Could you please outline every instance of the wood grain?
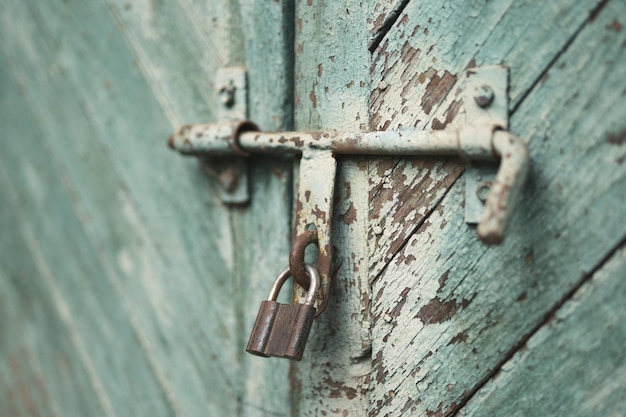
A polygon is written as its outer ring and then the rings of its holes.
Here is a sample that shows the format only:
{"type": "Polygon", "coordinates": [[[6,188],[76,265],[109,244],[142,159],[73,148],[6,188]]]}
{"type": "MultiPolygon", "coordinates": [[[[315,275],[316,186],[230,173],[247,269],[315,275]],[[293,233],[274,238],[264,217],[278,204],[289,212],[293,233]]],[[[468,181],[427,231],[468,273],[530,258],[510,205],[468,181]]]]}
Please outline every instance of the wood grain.
{"type": "MultiPolygon", "coordinates": [[[[17,225],[4,232],[7,239],[24,239],[28,244],[16,264],[39,259],[37,273],[32,277],[46,292],[31,294],[54,308],[48,314],[72,318],[63,334],[42,333],[49,343],[29,344],[37,339],[19,339],[22,349],[46,357],[58,355],[55,346],[68,346],[78,353],[65,359],[77,380],[88,378],[84,390],[53,397],[64,415],[283,415],[288,413],[288,365],[249,362],[243,356],[246,339],[259,303],[266,295],[280,259],[286,262],[290,233],[289,164],[278,160],[261,161],[252,166],[254,203],[247,209],[229,209],[218,201],[216,183],[202,175],[194,161],[185,160],[167,150],[164,142],[179,120],[210,121],[213,114],[213,72],[217,64],[243,64],[245,51],[239,48],[232,56],[210,49],[211,31],[224,29],[205,24],[227,3],[211,2],[217,9],[201,2],[182,2],[163,5],[153,3],[67,2],[63,5],[14,3],[1,6],[2,32],[3,106],[19,106],[15,113],[2,112],[3,122],[15,126],[10,145],[1,157],[16,202],[10,211],[17,225]],[[82,412],[81,391],[88,398],[99,398],[102,411],[82,412]],[[46,302],[51,286],[57,289],[58,297],[46,302]],[[244,244],[257,249],[241,255],[244,244]],[[63,342],[69,335],[82,342],[63,342]],[[275,212],[272,218],[260,214],[275,212]]],[[[261,104],[252,104],[252,114],[266,129],[282,126],[289,117],[282,114],[289,99],[279,91],[261,104]]],[[[256,80],[286,78],[284,39],[273,37],[278,48],[262,57],[275,63],[273,67],[260,66],[252,76],[256,80]]],[[[269,8],[245,19],[283,17],[283,4],[275,3],[269,8]]],[[[62,371],[62,362],[50,362],[41,376],[45,383],[62,371]]],[[[40,400],[28,415],[51,415],[56,408],[40,400]]],[[[16,389],[20,374],[3,374],[8,393],[16,389]]],[[[246,39],[253,40],[262,27],[253,27],[246,39]]],[[[67,391],[75,382],[70,378],[58,388],[67,391]]],[[[27,361],[26,353],[14,353],[17,363],[27,361]]],[[[3,340],[18,329],[3,329],[3,340]]],[[[251,86],[251,94],[259,95],[260,87],[251,86]]],[[[231,43],[219,45],[232,52],[231,43]]],[[[33,331],[45,322],[33,322],[33,331]]]]}
{"type": "Polygon", "coordinates": [[[460,412],[459,416],[472,416],[502,414],[512,416],[548,415],[588,416],[593,415],[624,415],[626,411],[624,400],[626,393],[626,356],[623,348],[626,343],[626,330],[623,324],[626,317],[626,305],[623,301],[626,296],[626,252],[622,246],[595,275],[592,279],[578,290],[574,296],[557,311],[544,326],[531,337],[510,360],[503,365],[500,371],[460,412]]]}
{"type": "Polygon", "coordinates": [[[373,285],[373,333],[374,381],[370,415],[451,415],[473,394],[474,390],[493,375],[520,343],[542,325],[548,313],[593,271],[600,267],[605,256],[619,246],[626,235],[626,228],[622,219],[625,201],[626,173],[623,163],[625,151],[620,140],[626,128],[624,113],[624,75],[618,70],[626,61],[624,50],[625,34],[615,16],[624,15],[624,5],[619,2],[610,2],[588,22],[519,104],[511,120],[510,130],[528,141],[532,162],[530,179],[507,240],[502,247],[487,248],[478,242],[473,232],[463,221],[463,182],[456,182],[433,213],[401,249],[373,285]]]}

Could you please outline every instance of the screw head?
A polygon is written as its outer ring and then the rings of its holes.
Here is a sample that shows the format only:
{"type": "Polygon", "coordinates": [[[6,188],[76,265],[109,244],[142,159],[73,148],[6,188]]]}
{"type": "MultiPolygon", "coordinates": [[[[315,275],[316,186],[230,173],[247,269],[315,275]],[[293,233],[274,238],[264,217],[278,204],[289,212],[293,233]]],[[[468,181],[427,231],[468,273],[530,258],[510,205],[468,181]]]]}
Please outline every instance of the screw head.
{"type": "Polygon", "coordinates": [[[495,96],[493,91],[491,87],[487,85],[482,85],[477,87],[474,93],[474,99],[478,106],[482,108],[486,108],[490,106],[493,102],[495,96]]]}
{"type": "Polygon", "coordinates": [[[491,181],[483,181],[477,186],[476,193],[479,200],[483,203],[485,203],[488,197],[491,187],[494,183],[491,181]]]}
{"type": "Polygon", "coordinates": [[[226,192],[233,193],[237,188],[239,182],[237,176],[233,170],[229,169],[223,171],[219,176],[219,181],[226,192]]]}
{"type": "Polygon", "coordinates": [[[235,102],[235,88],[232,83],[224,86],[218,91],[220,101],[224,106],[228,107],[232,107],[235,102]]]}

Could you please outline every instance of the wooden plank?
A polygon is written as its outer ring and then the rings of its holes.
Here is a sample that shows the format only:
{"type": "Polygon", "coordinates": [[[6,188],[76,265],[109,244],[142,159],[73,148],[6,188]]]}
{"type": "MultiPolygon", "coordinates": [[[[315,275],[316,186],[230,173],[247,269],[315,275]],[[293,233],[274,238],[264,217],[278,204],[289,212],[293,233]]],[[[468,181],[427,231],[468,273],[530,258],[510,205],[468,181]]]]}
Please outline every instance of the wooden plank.
{"type": "Polygon", "coordinates": [[[460,412],[459,416],[474,416],[499,414],[512,416],[551,415],[585,416],[594,415],[626,415],[626,356],[624,350],[626,343],[626,328],[623,323],[626,319],[626,250],[622,247],[574,296],[557,311],[550,321],[531,337],[515,356],[502,366],[501,371],[483,388],[472,399],[460,412]]]}
{"type": "Polygon", "coordinates": [[[511,130],[528,141],[532,163],[530,178],[504,247],[484,247],[463,220],[463,181],[455,183],[436,210],[403,247],[373,285],[373,387],[371,415],[452,415],[484,380],[489,378],[520,342],[543,322],[545,315],[588,275],[626,237],[626,225],[623,221],[626,181],[624,135],[626,128],[624,113],[624,74],[618,69],[626,65],[625,34],[617,17],[625,14],[624,3],[612,1],[588,23],[518,107],[511,120],[511,130]]]}
{"type": "MultiPolygon", "coordinates": [[[[292,209],[293,161],[288,159],[255,157],[254,162],[250,164],[251,192],[251,204],[243,210],[230,210],[231,225],[235,239],[233,243],[233,277],[241,283],[236,292],[237,305],[240,310],[239,338],[236,347],[241,365],[239,380],[242,387],[242,416],[266,416],[289,415],[290,406],[289,362],[256,357],[244,351],[261,302],[267,298],[270,288],[278,273],[287,266],[289,249],[291,245],[292,209]]],[[[227,2],[233,15],[239,14],[238,20],[232,20],[233,31],[239,31],[243,48],[237,49],[240,53],[237,63],[247,68],[249,88],[248,93],[249,116],[262,130],[273,131],[293,129],[293,47],[294,3],[286,0],[263,2],[247,0],[238,2],[227,2]]]]}
{"type": "MultiPolygon", "coordinates": [[[[21,209],[11,188],[11,178],[0,165],[0,191],[3,196],[3,202],[0,206],[0,223],[4,227],[0,236],[0,313],[2,317],[0,347],[4,359],[0,363],[0,416],[40,415],[78,417],[86,415],[107,415],[106,406],[101,402],[88,371],[80,360],[75,338],[71,337],[72,330],[70,321],[64,321],[32,259],[22,234],[8,231],[8,225],[16,225],[23,221],[19,214],[21,209]],[[27,257],[31,262],[23,262],[27,257]]],[[[3,78],[3,97],[12,97],[7,80],[3,78]]],[[[5,115],[17,116],[14,112],[2,106],[5,115]]],[[[13,121],[25,120],[22,116],[13,121]]],[[[13,101],[12,108],[19,109],[13,101]]]]}
{"type": "MultiPolygon", "coordinates": [[[[64,329],[62,333],[42,334],[51,338],[36,346],[24,345],[24,350],[13,356],[14,363],[27,361],[26,353],[30,348],[43,358],[53,356],[41,378],[50,386],[57,381],[54,377],[76,368],[85,370],[89,379],[84,388],[89,394],[89,387],[94,391],[92,400],[102,407],[102,414],[108,416],[120,415],[130,411],[138,415],[170,415],[172,410],[164,399],[148,362],[142,354],[135,335],[123,313],[123,308],[94,253],[94,249],[84,234],[83,227],[71,204],[71,194],[64,189],[63,181],[46,152],[25,152],[41,146],[42,132],[29,116],[29,109],[16,93],[2,97],[2,114],[11,119],[6,131],[13,137],[20,138],[3,144],[2,182],[16,220],[7,234],[11,240],[24,241],[26,248],[15,261],[21,263],[31,263],[37,268],[32,277],[40,291],[30,294],[37,299],[42,298],[42,307],[47,306],[52,310],[40,312],[44,315],[60,316],[64,329]],[[56,352],[54,347],[65,347],[70,340],[72,349],[67,352],[56,352]],[[149,397],[151,406],[131,399],[149,397]],[[124,352],[116,355],[111,352],[124,352]],[[125,345],[131,349],[123,350],[125,345]]],[[[81,390],[71,395],[59,395],[59,408],[81,402],[71,397],[85,391],[81,390]]],[[[44,322],[31,323],[30,331],[37,336],[44,322]]],[[[13,389],[19,389],[19,380],[12,376],[11,380],[13,389]]],[[[72,380],[58,390],[68,390],[72,380]]],[[[3,78],[7,76],[3,66],[3,78]]]]}
{"type": "MultiPolygon", "coordinates": [[[[336,273],[332,282],[328,308],[315,322],[302,363],[292,366],[292,387],[294,394],[292,415],[304,416],[335,415],[365,415],[368,401],[367,393],[369,372],[371,368],[368,312],[370,296],[367,274],[366,228],[367,224],[367,161],[342,161],[338,163],[333,220],[333,242],[336,273]]],[[[350,9],[338,2],[297,1],[296,6],[295,109],[295,129],[300,130],[340,130],[353,131],[366,130],[368,123],[369,68],[368,35],[364,30],[368,16],[367,5],[350,9]]]]}
{"type": "MultiPolygon", "coordinates": [[[[155,379],[170,404],[175,404],[176,412],[191,415],[209,414],[248,415],[285,414],[288,408],[287,366],[244,364],[242,359],[250,313],[269,288],[277,258],[286,259],[289,229],[288,183],[287,163],[267,160],[257,165],[252,187],[256,200],[251,210],[229,211],[216,198],[215,184],[207,181],[192,161],[184,161],[164,148],[164,141],[178,118],[171,115],[182,114],[195,105],[177,97],[186,93],[172,89],[157,92],[149,71],[142,67],[153,65],[159,70],[179,71],[181,51],[154,58],[154,39],[119,35],[123,19],[112,22],[105,3],[75,3],[59,8],[47,4],[27,5],[14,4],[3,8],[4,33],[3,44],[15,77],[21,82],[32,109],[45,134],[37,135],[54,157],[54,166],[74,203],[59,210],[76,210],[88,240],[80,245],[96,248],[92,261],[106,270],[90,279],[110,281],[115,290],[113,301],[122,300],[122,307],[140,344],[135,349],[148,359],[155,379]],[[264,249],[251,256],[238,256],[244,244],[264,249]],[[135,62],[140,48],[154,61],[135,62]],[[262,218],[258,213],[276,212],[276,217],[262,218]],[[241,235],[242,222],[251,232],[241,235]],[[82,36],[65,36],[69,30],[82,36]],[[245,302],[249,293],[255,305],[245,302]]],[[[253,112],[268,127],[281,124],[286,117],[278,118],[285,106],[271,105],[271,111],[256,103],[253,112]]],[[[152,18],[164,23],[165,8],[150,11],[152,18]]],[[[145,405],[169,409],[148,395],[145,405]]],[[[162,38],[167,36],[167,24],[153,28],[162,38]]],[[[282,105],[286,99],[280,96],[271,98],[282,105]]],[[[195,118],[207,113],[199,106],[195,118]]],[[[276,14],[281,5],[274,5],[270,12],[276,14]]],[[[184,88],[194,89],[194,82],[184,84],[184,88]]]]}
{"type": "MultiPolygon", "coordinates": [[[[480,65],[504,64],[510,67],[510,109],[516,108],[524,95],[541,76],[548,65],[587,20],[598,3],[563,0],[556,2],[513,2],[509,0],[500,0],[493,2],[437,1],[409,3],[378,49],[373,54],[370,128],[374,130],[424,128],[442,129],[450,123],[463,122],[463,107],[458,86],[465,68],[480,65]]],[[[378,275],[437,205],[462,172],[458,160],[405,158],[384,160],[372,166],[371,177],[372,220],[380,227],[381,233],[371,235],[371,275],[378,275]]]]}
{"type": "MultiPolygon", "coordinates": [[[[75,203],[91,245],[97,249],[92,255],[104,270],[104,278],[114,286],[110,309],[122,299],[124,312],[140,345],[134,349],[150,361],[151,376],[159,388],[152,401],[156,404],[162,394],[168,399],[163,409],[181,407],[174,412],[187,409],[200,411],[208,408],[202,382],[206,374],[223,375],[225,382],[210,390],[208,406],[217,412],[234,406],[234,369],[225,374],[218,362],[204,360],[210,352],[233,352],[229,330],[234,324],[234,314],[218,314],[220,304],[230,307],[227,301],[233,290],[205,285],[194,286],[190,280],[172,281],[173,276],[195,277],[202,284],[201,273],[193,273],[189,257],[197,254],[193,252],[183,257],[170,256],[193,243],[183,236],[175,221],[170,221],[161,239],[159,225],[166,219],[177,219],[172,207],[158,211],[174,194],[159,195],[163,191],[153,185],[158,179],[151,172],[155,166],[170,167],[176,165],[164,160],[165,150],[155,153],[154,145],[133,147],[138,141],[129,141],[125,136],[138,137],[148,131],[141,121],[148,119],[165,120],[158,108],[146,106],[152,98],[141,91],[141,79],[129,71],[114,79],[129,96],[102,93],[108,80],[123,57],[123,43],[115,44],[113,36],[104,43],[99,40],[107,20],[98,18],[104,10],[84,13],[90,18],[72,20],[73,15],[63,16],[51,10],[45,15],[67,17],[65,31],[77,24],[84,37],[72,37],[77,44],[67,44],[67,55],[91,48],[94,54],[74,59],[81,64],[64,76],[47,75],[38,69],[59,61],[47,55],[55,50],[40,42],[62,38],[62,34],[44,31],[52,26],[42,22],[31,38],[37,46],[38,55],[19,61],[21,73],[28,77],[24,84],[46,134],[41,136],[49,143],[53,155],[61,161],[58,170],[68,175],[59,179],[74,193],[75,203]],[[177,342],[179,348],[186,344],[188,361],[172,360],[167,338],[177,342]],[[124,156],[126,161],[110,157],[102,147],[102,142],[119,142],[117,156],[124,156]],[[113,68],[99,58],[98,51],[117,51],[118,60],[112,60],[113,68]],[[111,173],[111,167],[125,173],[125,182],[102,173],[111,173]],[[94,89],[86,107],[81,99],[82,88],[94,89]],[[161,240],[172,246],[165,256],[154,243],[161,240]],[[145,99],[143,106],[137,103],[135,111],[128,109],[130,96],[138,100],[145,99]],[[148,229],[141,217],[151,211],[154,216],[148,229]],[[204,323],[207,314],[222,319],[204,323]],[[179,313],[185,325],[172,321],[179,313]],[[85,81],[78,89],[74,83],[77,78],[85,81]],[[204,330],[216,337],[207,342],[204,330]],[[84,113],[91,106],[99,106],[92,113],[84,113]],[[127,111],[126,116],[120,118],[120,111],[127,111]],[[115,165],[128,162],[123,168],[115,165]],[[218,294],[223,300],[213,300],[218,294]],[[156,156],[148,161],[146,155],[156,156]],[[138,194],[140,202],[133,201],[138,194]]],[[[216,254],[205,267],[217,276],[229,276],[217,243],[207,252],[216,254]]],[[[15,9],[12,16],[25,32],[35,24],[26,16],[19,21],[20,9],[15,9]]],[[[205,208],[190,202],[189,206],[199,208],[198,213],[207,212],[205,208]]],[[[167,184],[184,184],[174,176],[167,184]]],[[[102,272],[93,274],[94,280],[103,279],[102,272]]],[[[152,132],[153,137],[166,137],[165,133],[152,132]]],[[[114,345],[110,348],[124,351],[124,345],[114,345]]],[[[80,14],[82,9],[75,7],[71,12],[80,14]]],[[[19,59],[19,51],[9,49],[19,59]]],[[[129,53],[127,62],[132,66],[132,57],[129,53]]],[[[70,205],[58,210],[72,210],[70,205]]],[[[224,212],[217,220],[223,222],[224,212]]],[[[201,247],[205,244],[200,241],[195,245],[201,247]]],[[[126,395],[123,389],[118,395],[126,395]]]]}

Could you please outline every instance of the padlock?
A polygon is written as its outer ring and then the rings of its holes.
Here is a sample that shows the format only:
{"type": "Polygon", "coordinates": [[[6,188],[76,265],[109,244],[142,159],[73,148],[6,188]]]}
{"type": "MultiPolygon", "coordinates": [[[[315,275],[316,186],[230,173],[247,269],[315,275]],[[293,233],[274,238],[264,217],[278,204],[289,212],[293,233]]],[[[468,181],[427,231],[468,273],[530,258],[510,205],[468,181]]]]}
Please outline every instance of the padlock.
{"type": "Polygon", "coordinates": [[[279,291],[286,280],[292,275],[289,267],[281,273],[273,284],[267,301],[262,302],[258,315],[247,346],[245,351],[258,356],[287,358],[298,361],[302,359],[303,354],[316,312],[313,302],[319,283],[319,275],[314,266],[305,263],[305,270],[310,278],[310,285],[304,304],[283,304],[276,302],[279,291]]]}

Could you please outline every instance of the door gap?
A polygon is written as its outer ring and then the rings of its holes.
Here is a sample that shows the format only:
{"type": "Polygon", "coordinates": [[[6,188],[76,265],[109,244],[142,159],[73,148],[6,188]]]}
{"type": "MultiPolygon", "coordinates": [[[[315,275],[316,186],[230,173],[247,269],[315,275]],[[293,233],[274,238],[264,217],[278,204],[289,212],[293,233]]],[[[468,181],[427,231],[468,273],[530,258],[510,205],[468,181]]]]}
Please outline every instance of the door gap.
{"type": "Polygon", "coordinates": [[[514,114],[529,95],[533,92],[535,88],[552,68],[558,60],[569,48],[588,23],[595,19],[608,2],[608,0],[602,0],[589,14],[588,18],[579,26],[565,43],[563,46],[554,56],[525,92],[520,99],[510,111],[510,115],[514,114]]]}
{"type": "Polygon", "coordinates": [[[376,33],[374,37],[371,41],[368,48],[370,52],[373,52],[380,44],[389,31],[394,25],[408,4],[410,0],[401,0],[394,8],[389,14],[384,21],[381,27],[376,33]]]}
{"type": "Polygon", "coordinates": [[[462,175],[464,170],[459,173],[459,174],[445,190],[443,195],[441,197],[431,208],[417,224],[415,228],[405,237],[400,247],[395,252],[389,260],[385,262],[380,271],[374,277],[369,280],[369,286],[373,285],[385,272],[388,267],[404,249],[408,244],[411,239],[421,228],[424,224],[437,209],[462,175]]]}
{"type": "Polygon", "coordinates": [[[517,353],[524,347],[530,338],[534,335],[552,320],[559,309],[577,293],[581,288],[592,280],[593,276],[607,264],[615,254],[626,246],[626,235],[624,235],[620,241],[602,258],[590,272],[583,274],[579,282],[574,285],[561,299],[556,302],[553,306],[536,325],[517,342],[498,363],[488,375],[479,382],[467,395],[463,397],[458,405],[449,413],[443,417],[456,416],[463,407],[491,380],[499,373],[504,365],[517,353]]]}

